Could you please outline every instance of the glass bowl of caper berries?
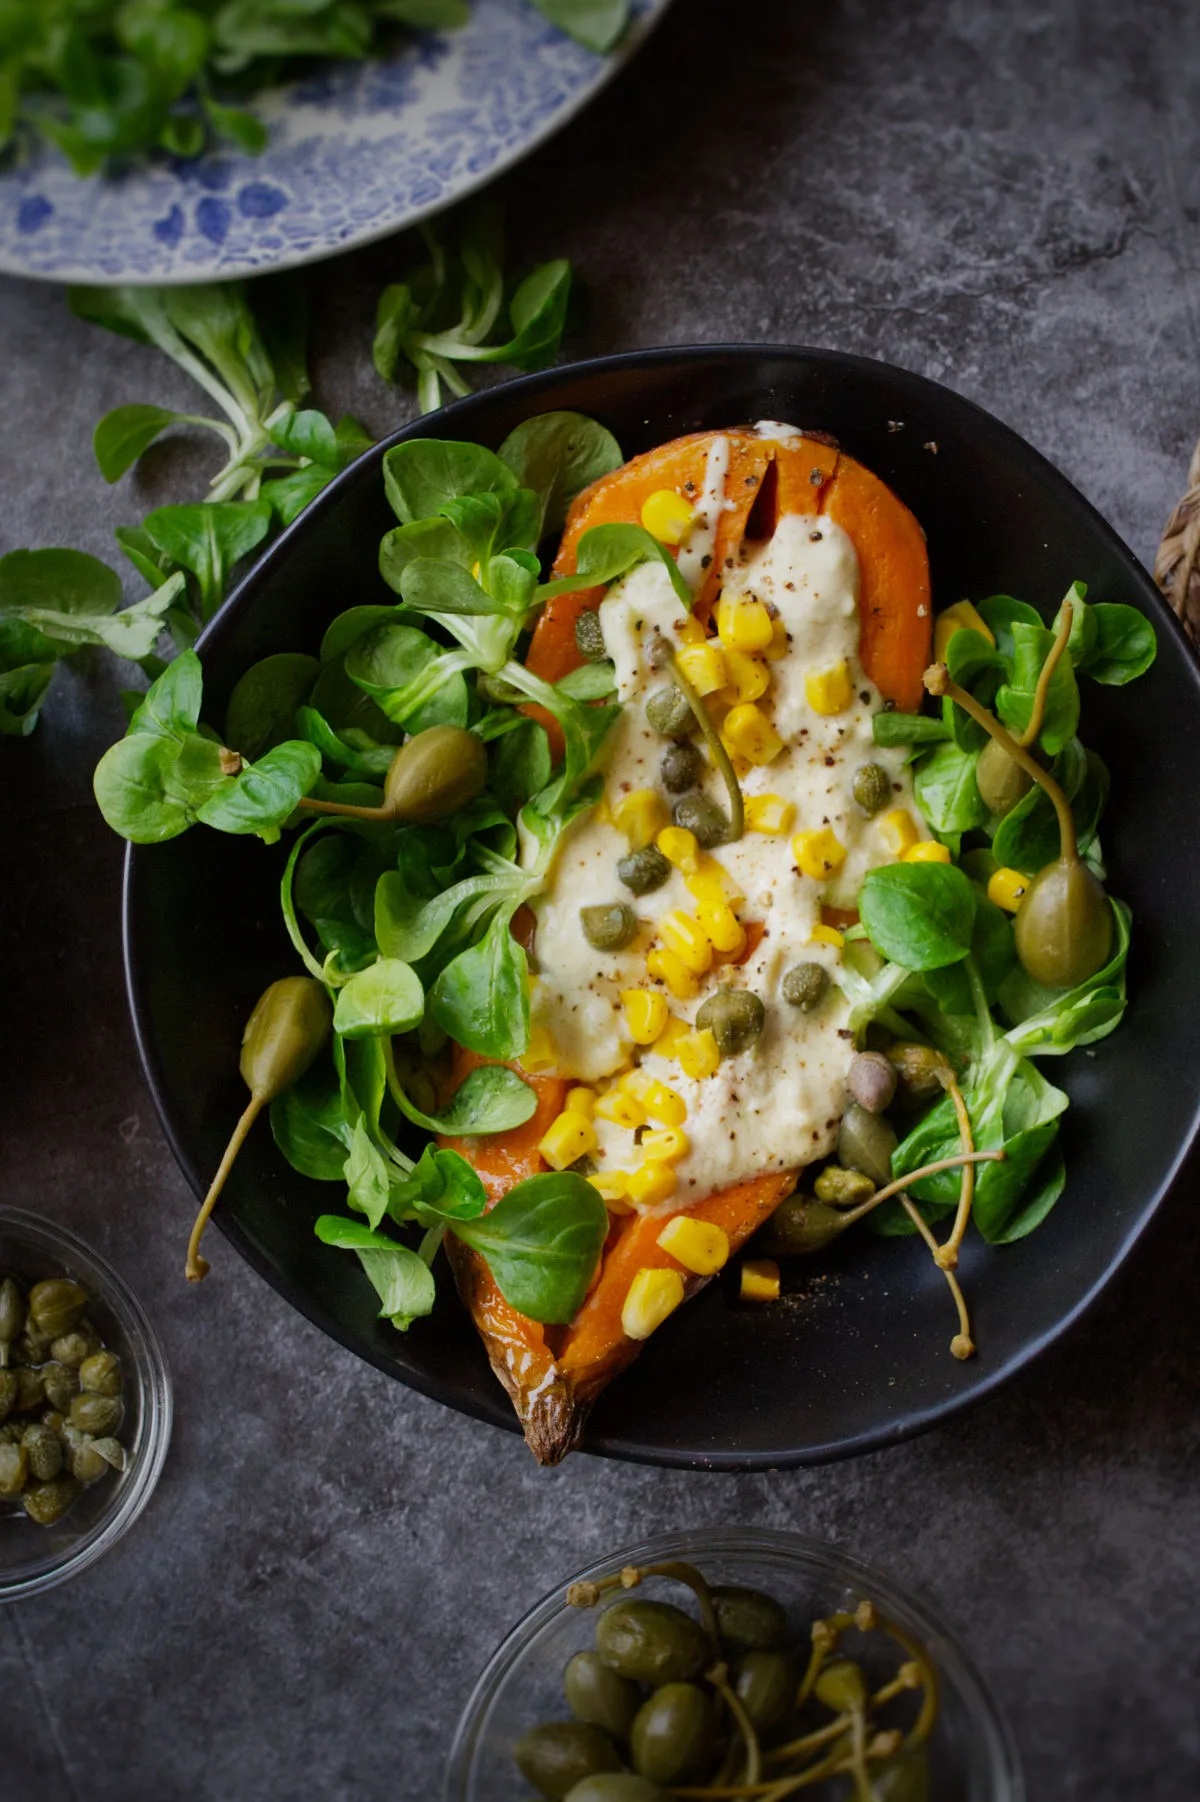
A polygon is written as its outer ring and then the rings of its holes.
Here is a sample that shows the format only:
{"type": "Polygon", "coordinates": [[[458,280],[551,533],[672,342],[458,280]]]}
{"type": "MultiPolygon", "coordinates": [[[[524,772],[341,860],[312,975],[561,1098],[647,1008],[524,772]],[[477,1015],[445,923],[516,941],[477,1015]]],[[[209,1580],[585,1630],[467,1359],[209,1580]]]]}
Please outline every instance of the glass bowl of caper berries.
{"type": "Polygon", "coordinates": [[[1023,1802],[1025,1791],[1016,1750],[999,1709],[962,1646],[929,1607],[879,1571],[834,1547],[795,1534],[753,1529],[722,1529],[668,1535],[616,1553],[557,1587],[511,1632],[482,1673],[459,1723],[447,1768],[444,1802],[670,1802],[674,1797],[782,1799],[801,1792],[819,1802],[1023,1802]]]}
{"type": "Polygon", "coordinates": [[[143,1511],[161,1472],[171,1431],[171,1386],[161,1347],[141,1304],[109,1263],[69,1230],[27,1211],[0,1206],[0,1602],[39,1593],[87,1567],[123,1535],[143,1511]]]}

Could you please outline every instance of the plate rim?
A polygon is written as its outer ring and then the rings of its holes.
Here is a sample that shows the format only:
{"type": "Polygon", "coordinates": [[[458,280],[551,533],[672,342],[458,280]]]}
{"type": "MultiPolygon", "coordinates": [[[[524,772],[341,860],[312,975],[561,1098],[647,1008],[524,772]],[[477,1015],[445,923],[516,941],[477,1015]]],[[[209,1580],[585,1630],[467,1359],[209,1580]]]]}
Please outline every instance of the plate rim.
{"type": "MultiPolygon", "coordinates": [[[[397,443],[438,433],[455,436],[455,424],[485,410],[500,392],[519,401],[572,381],[679,363],[710,363],[749,358],[770,358],[837,371],[849,377],[884,374],[916,399],[930,393],[963,412],[964,421],[1014,446],[1107,543],[1123,563],[1153,624],[1178,638],[1200,710],[1200,658],[1179,621],[1132,550],[1085,495],[1043,453],[992,412],[943,383],[884,360],[817,346],[736,341],[647,347],[564,364],[479,391],[411,421],[382,438],[333,479],[267,549],[196,640],[198,653],[221,641],[236,615],[253,606],[259,589],[320,511],[336,504],[342,490],[363,479],[397,443]]],[[[1110,1261],[1082,1296],[1055,1322],[965,1389],[851,1435],[772,1453],[651,1447],[612,1431],[591,1438],[586,1425],[579,1451],[621,1462],[725,1474],[753,1474],[817,1466],[898,1445],[982,1404],[1075,1327],[1118,1274],[1158,1214],[1200,1139],[1200,1090],[1189,1125],[1159,1186],[1131,1206],[1129,1222],[1110,1261]]],[[[354,1354],[431,1400],[520,1436],[520,1423],[500,1388],[450,1399],[433,1376],[398,1365],[383,1352],[360,1343],[319,1305],[279,1276],[246,1230],[218,1207],[212,1220],[241,1256],[303,1317],[354,1354]]],[[[198,1198],[208,1185],[178,1138],[165,1101],[165,1085],[143,1011],[147,983],[134,958],[132,935],[139,870],[151,848],[127,843],[123,862],[121,928],[124,985],[139,1063],[170,1151],[198,1198]]]]}

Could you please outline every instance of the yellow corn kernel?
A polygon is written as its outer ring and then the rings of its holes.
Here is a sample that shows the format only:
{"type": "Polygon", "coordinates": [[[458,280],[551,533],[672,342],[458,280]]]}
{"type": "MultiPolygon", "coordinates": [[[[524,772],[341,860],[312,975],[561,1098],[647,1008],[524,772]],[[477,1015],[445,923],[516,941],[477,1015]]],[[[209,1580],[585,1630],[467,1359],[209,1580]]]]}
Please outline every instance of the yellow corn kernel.
{"type": "Polygon", "coordinates": [[[706,973],[712,964],[712,945],[696,919],[680,910],[676,909],[662,917],[657,924],[658,935],[667,949],[675,954],[689,971],[698,976],[706,973]]]}
{"type": "Polygon", "coordinates": [[[724,687],[727,680],[725,662],[720,647],[710,639],[702,643],[686,645],[677,653],[676,661],[680,670],[699,695],[704,696],[724,687]]]}
{"type": "Polygon", "coordinates": [[[847,664],[843,661],[828,669],[820,671],[809,671],[805,678],[805,692],[809,704],[815,712],[824,716],[834,716],[846,710],[854,698],[853,684],[847,664]]]}
{"type": "Polygon", "coordinates": [[[772,619],[773,633],[771,643],[763,649],[761,654],[770,661],[775,661],[784,657],[789,649],[789,637],[784,621],[779,616],[772,619]]]}
{"type": "Polygon", "coordinates": [[[674,1014],[670,1014],[659,1037],[654,1044],[653,1049],[656,1054],[669,1059],[675,1059],[680,1041],[688,1036],[691,1029],[686,1021],[674,1014]]]}
{"type": "Polygon", "coordinates": [[[683,1278],[678,1270],[643,1268],[637,1272],[629,1287],[622,1310],[622,1329],[627,1337],[639,1341],[647,1339],[683,1301],[685,1290],[683,1278]]]}
{"type": "Polygon", "coordinates": [[[730,1254],[730,1245],[727,1233],[719,1225],[700,1221],[685,1215],[678,1215],[669,1220],[658,1236],[657,1243],[690,1272],[703,1276],[712,1276],[724,1266],[730,1254]]]}
{"type": "Polygon", "coordinates": [[[906,849],[902,854],[902,861],[913,863],[948,863],[952,862],[950,850],[938,841],[918,841],[906,849]]]}
{"type": "Polygon", "coordinates": [[[699,922],[715,951],[725,954],[736,954],[741,952],[746,942],[746,933],[733,910],[725,902],[715,906],[701,906],[698,911],[699,922]]]}
{"type": "Polygon", "coordinates": [[[768,719],[754,703],[744,703],[731,708],[723,724],[721,736],[730,752],[745,758],[751,765],[760,766],[768,764],[783,750],[783,742],[768,719]]]}
{"type": "Polygon", "coordinates": [[[613,824],[624,834],[633,850],[640,850],[654,842],[657,834],[668,822],[667,808],[661,795],[656,790],[644,789],[634,791],[622,797],[612,809],[613,824]]]}
{"type": "Polygon", "coordinates": [[[590,1087],[580,1086],[571,1088],[568,1092],[564,1104],[564,1112],[577,1113],[588,1119],[592,1118],[597,1098],[597,1092],[590,1087]]]}
{"type": "Polygon", "coordinates": [[[676,1055],[682,1069],[687,1076],[699,1080],[715,1074],[720,1065],[720,1055],[715,1036],[709,1028],[691,1032],[685,1037],[680,1039],[676,1048],[676,1055]]]}
{"type": "Polygon", "coordinates": [[[970,629],[980,633],[994,648],[995,642],[994,635],[972,603],[965,600],[959,602],[944,610],[935,620],[934,635],[934,652],[936,661],[944,661],[949,641],[959,629],[970,629]]]}
{"type": "Polygon", "coordinates": [[[643,1133],[640,1149],[645,1159],[652,1161],[661,1161],[674,1164],[686,1155],[690,1149],[690,1138],[680,1127],[665,1127],[643,1133]]]}
{"type": "Polygon", "coordinates": [[[629,1197],[634,1207],[640,1210],[649,1210],[659,1206],[673,1195],[677,1186],[677,1175],[672,1165],[662,1160],[653,1160],[645,1163],[629,1173],[629,1197]]]}
{"type": "Polygon", "coordinates": [[[993,873],[988,882],[986,891],[988,899],[1004,910],[1016,913],[1029,887],[1029,879],[1013,868],[1002,866],[993,873]]]}
{"type": "Polygon", "coordinates": [[[746,653],[761,651],[771,644],[773,636],[773,620],[765,604],[753,597],[742,595],[721,597],[716,610],[717,631],[722,645],[731,650],[746,653]]]}
{"type": "Polygon", "coordinates": [[[674,952],[663,947],[654,947],[646,956],[646,967],[649,976],[664,983],[674,998],[681,1001],[693,1000],[698,994],[700,985],[697,978],[674,952]]]}
{"type": "Polygon", "coordinates": [[[686,886],[697,901],[707,905],[718,905],[723,902],[733,907],[740,906],[745,900],[745,890],[730,870],[709,854],[703,854],[694,873],[685,877],[686,886]]]}
{"type": "Polygon", "coordinates": [[[910,813],[903,809],[895,809],[887,814],[881,822],[880,828],[886,847],[895,857],[899,858],[918,841],[918,831],[910,813]]]}
{"type": "Polygon", "coordinates": [[[689,614],[684,620],[676,625],[675,630],[682,644],[687,645],[702,644],[707,641],[709,635],[704,624],[693,615],[689,614]]]}
{"type": "Polygon", "coordinates": [[[777,1300],[780,1294],[780,1273],[778,1263],[772,1260],[746,1260],[742,1265],[740,1273],[740,1299],[758,1302],[767,1302],[777,1300]]]}
{"type": "Polygon", "coordinates": [[[680,869],[686,876],[698,868],[700,852],[698,841],[690,830],[671,825],[660,830],[655,839],[656,846],[673,866],[680,869]]]}
{"type": "Polygon", "coordinates": [[[766,665],[759,657],[726,648],[724,653],[728,682],[720,692],[721,698],[731,706],[756,700],[765,694],[770,684],[770,677],[766,665]]]}
{"type": "Polygon", "coordinates": [[[826,880],[843,866],[847,851],[830,828],[823,827],[799,832],[792,838],[791,847],[796,864],[802,874],[818,880],[826,880]]]}
{"type": "Polygon", "coordinates": [[[812,928],[809,943],[828,945],[841,951],[845,943],[844,935],[838,929],[820,922],[812,928]]]}
{"type": "Polygon", "coordinates": [[[629,1198],[629,1176],[627,1172],[601,1170],[590,1175],[587,1179],[597,1190],[610,1212],[617,1214],[629,1214],[632,1210],[629,1198]]]}
{"type": "Polygon", "coordinates": [[[794,823],[796,810],[794,804],[775,794],[745,796],[744,805],[746,829],[777,836],[787,835],[794,823]]]}
{"type": "Polygon", "coordinates": [[[637,1102],[647,1117],[667,1126],[681,1126],[687,1118],[687,1109],[682,1097],[667,1085],[654,1078],[641,1068],[635,1068],[620,1079],[619,1086],[621,1092],[637,1102]]]}
{"type": "Polygon", "coordinates": [[[634,989],[621,992],[621,1000],[628,1030],[635,1043],[644,1046],[652,1044],[659,1036],[666,1022],[669,1010],[665,998],[655,991],[643,989],[634,989]]]}
{"type": "Polygon", "coordinates": [[[546,1028],[534,1025],[530,1030],[527,1047],[518,1060],[528,1074],[538,1074],[553,1070],[557,1061],[556,1049],[550,1034],[546,1028]]]}
{"type": "Polygon", "coordinates": [[[694,510],[688,501],[674,491],[663,489],[651,494],[641,508],[641,519],[643,527],[662,543],[678,545],[686,535],[694,518],[694,510]]]}
{"type": "Polygon", "coordinates": [[[559,1171],[597,1149],[597,1136],[591,1121],[584,1114],[564,1112],[553,1121],[538,1146],[541,1156],[553,1169],[559,1171]]]}
{"type": "Polygon", "coordinates": [[[596,1118],[605,1120],[624,1129],[632,1131],[645,1124],[646,1116],[645,1109],[637,1099],[617,1087],[598,1097],[595,1109],[596,1118]]]}

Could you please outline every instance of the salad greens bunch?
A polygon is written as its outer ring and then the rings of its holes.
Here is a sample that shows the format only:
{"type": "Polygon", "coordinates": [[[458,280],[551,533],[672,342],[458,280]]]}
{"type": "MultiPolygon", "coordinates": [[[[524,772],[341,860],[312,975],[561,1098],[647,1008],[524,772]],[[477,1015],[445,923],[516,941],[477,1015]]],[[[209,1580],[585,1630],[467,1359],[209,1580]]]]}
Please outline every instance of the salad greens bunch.
{"type": "MultiPolygon", "coordinates": [[[[24,125],[57,147],[80,175],[92,175],[114,158],[155,151],[190,160],[222,139],[253,155],[265,148],[268,131],[245,103],[314,59],[359,59],[384,52],[398,30],[458,27],[470,18],[469,0],[187,0],[5,0],[0,12],[0,150],[10,143],[24,125]]],[[[532,0],[548,19],[588,48],[602,53],[612,49],[628,24],[628,0],[532,0]]]]}

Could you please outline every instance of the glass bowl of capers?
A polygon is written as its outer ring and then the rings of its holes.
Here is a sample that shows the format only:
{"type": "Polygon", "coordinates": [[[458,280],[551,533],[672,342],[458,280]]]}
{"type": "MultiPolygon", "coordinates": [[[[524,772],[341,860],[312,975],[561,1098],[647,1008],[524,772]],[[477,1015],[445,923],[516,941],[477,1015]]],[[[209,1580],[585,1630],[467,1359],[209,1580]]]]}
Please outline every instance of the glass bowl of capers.
{"type": "Polygon", "coordinates": [[[555,1588],[510,1633],[482,1672],[458,1725],[447,1767],[443,1802],[534,1802],[538,1796],[576,1802],[667,1802],[674,1796],[781,1798],[800,1791],[822,1802],[1023,1802],[1025,1791],[1017,1752],[998,1706],[962,1645],[932,1610],[886,1575],[837,1548],[796,1534],[754,1529],[720,1529],[667,1535],[611,1555],[555,1588]]]}
{"type": "Polygon", "coordinates": [[[139,1301],[111,1265],[72,1232],[31,1212],[0,1206],[0,1601],[37,1594],[85,1568],[122,1537],[144,1509],[161,1473],[170,1437],[172,1409],[170,1380],[159,1341],[139,1301]]]}

